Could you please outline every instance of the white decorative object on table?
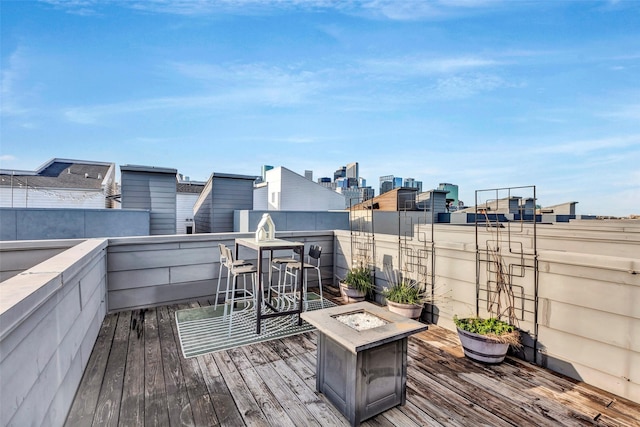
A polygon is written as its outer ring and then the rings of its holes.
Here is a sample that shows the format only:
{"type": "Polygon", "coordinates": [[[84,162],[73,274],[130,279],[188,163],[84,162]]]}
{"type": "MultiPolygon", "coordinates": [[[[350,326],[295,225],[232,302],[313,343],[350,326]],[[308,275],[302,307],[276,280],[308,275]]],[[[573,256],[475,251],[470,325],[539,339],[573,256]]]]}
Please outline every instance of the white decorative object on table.
{"type": "Polygon", "coordinates": [[[256,231],[255,238],[256,242],[275,239],[275,225],[272,219],[268,213],[264,213],[259,223],[256,231]]]}

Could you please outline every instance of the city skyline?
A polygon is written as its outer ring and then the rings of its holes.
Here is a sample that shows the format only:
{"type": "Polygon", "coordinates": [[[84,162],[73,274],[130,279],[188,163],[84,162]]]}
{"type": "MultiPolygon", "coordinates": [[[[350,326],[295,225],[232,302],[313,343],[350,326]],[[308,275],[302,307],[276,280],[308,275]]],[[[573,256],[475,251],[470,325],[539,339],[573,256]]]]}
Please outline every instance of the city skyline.
{"type": "Polygon", "coordinates": [[[470,204],[475,190],[535,185],[542,206],[578,200],[578,214],[627,216],[640,213],[640,50],[640,3],[631,1],[525,2],[439,0],[430,2],[368,0],[335,2],[320,0],[282,2],[273,0],[154,1],[47,0],[2,3],[1,23],[2,86],[0,168],[33,170],[53,157],[175,168],[195,181],[206,181],[212,172],[260,175],[261,165],[284,166],[302,175],[309,169],[315,177],[332,177],[336,168],[357,161],[360,173],[377,192],[378,177],[390,174],[423,182],[423,190],[435,189],[440,182],[459,185],[459,198],[470,204]]]}

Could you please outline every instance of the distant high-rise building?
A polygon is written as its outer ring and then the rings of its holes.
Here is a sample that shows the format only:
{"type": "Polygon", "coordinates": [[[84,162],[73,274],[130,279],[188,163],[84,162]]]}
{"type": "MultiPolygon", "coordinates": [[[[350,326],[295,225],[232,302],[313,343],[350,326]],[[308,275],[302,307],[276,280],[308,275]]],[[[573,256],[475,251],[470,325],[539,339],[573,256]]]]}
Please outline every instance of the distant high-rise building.
{"type": "Polygon", "coordinates": [[[261,168],[261,175],[262,181],[265,181],[266,179],[266,172],[273,169],[274,167],[270,165],[263,165],[261,168]]]}
{"type": "Polygon", "coordinates": [[[365,187],[367,187],[366,181],[367,180],[359,176],[358,181],[358,186],[362,188],[365,187]]]}
{"type": "Polygon", "coordinates": [[[392,175],[380,176],[380,195],[395,188],[399,188],[403,186],[403,179],[400,177],[396,177],[392,175]]]}
{"type": "Polygon", "coordinates": [[[349,187],[348,182],[348,178],[344,177],[339,177],[341,178],[337,178],[335,181],[336,188],[347,188],[349,187]]]}
{"type": "Polygon", "coordinates": [[[349,178],[353,178],[357,181],[359,177],[359,166],[358,162],[353,162],[346,165],[345,177],[349,178]]]}
{"type": "Polygon", "coordinates": [[[334,181],[335,181],[339,178],[346,177],[346,166],[342,166],[341,168],[337,169],[334,173],[334,181]]]}
{"type": "Polygon", "coordinates": [[[335,182],[332,182],[332,179],[328,177],[322,177],[317,180],[317,183],[325,187],[335,190],[336,186],[335,182]]]}
{"type": "Polygon", "coordinates": [[[386,176],[382,176],[379,178],[380,182],[380,195],[384,194],[384,193],[393,189],[393,182],[394,176],[392,175],[388,175],[386,176]]]}
{"type": "Polygon", "coordinates": [[[313,181],[313,171],[311,170],[305,170],[304,175],[306,179],[313,181]]]}
{"type": "Polygon", "coordinates": [[[418,181],[413,178],[406,178],[403,183],[403,187],[413,188],[417,188],[418,192],[422,192],[422,182],[418,181]]]}
{"type": "Polygon", "coordinates": [[[454,184],[448,183],[439,183],[438,190],[448,191],[448,194],[446,194],[446,199],[447,205],[456,208],[459,206],[458,191],[458,186],[454,184]]]}

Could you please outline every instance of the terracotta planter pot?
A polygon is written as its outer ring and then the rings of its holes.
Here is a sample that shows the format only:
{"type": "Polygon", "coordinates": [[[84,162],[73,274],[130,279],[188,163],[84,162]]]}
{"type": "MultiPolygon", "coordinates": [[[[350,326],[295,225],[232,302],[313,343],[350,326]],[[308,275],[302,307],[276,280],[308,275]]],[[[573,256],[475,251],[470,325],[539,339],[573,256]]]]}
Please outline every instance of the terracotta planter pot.
{"type": "Polygon", "coordinates": [[[364,301],[366,293],[351,287],[347,283],[340,282],[340,291],[342,296],[345,303],[350,303],[364,301]]]}
{"type": "Polygon", "coordinates": [[[458,334],[466,357],[479,362],[490,364],[495,364],[500,363],[504,360],[510,344],[500,343],[479,334],[473,333],[457,328],[458,334]]]}
{"type": "Polygon", "coordinates": [[[387,304],[390,311],[412,319],[418,319],[421,315],[423,307],[423,304],[408,304],[398,303],[391,301],[387,300],[387,304]]]}

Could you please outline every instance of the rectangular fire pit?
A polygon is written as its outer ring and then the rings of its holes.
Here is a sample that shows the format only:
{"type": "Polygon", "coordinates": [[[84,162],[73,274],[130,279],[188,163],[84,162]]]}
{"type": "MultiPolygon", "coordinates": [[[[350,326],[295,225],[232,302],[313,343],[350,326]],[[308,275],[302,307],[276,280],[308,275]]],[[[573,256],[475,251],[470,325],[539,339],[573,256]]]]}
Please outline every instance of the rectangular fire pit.
{"type": "Polygon", "coordinates": [[[363,302],[302,313],[302,318],[319,330],[317,350],[316,386],[349,421],[353,427],[367,419],[398,405],[404,405],[406,398],[407,341],[409,335],[428,329],[426,325],[390,312],[386,309],[367,302],[363,302]]]}

